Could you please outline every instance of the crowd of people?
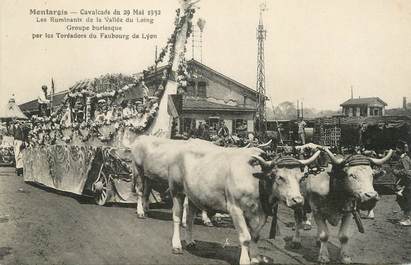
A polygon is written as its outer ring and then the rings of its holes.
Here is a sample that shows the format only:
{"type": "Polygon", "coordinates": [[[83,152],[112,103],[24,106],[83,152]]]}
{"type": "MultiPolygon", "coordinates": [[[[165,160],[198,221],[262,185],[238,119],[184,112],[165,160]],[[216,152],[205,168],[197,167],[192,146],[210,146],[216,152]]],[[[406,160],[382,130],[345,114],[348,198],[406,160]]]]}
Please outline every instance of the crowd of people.
{"type": "Polygon", "coordinates": [[[247,132],[245,125],[243,129],[238,130],[234,133],[230,132],[224,120],[220,120],[214,127],[210,127],[209,124],[200,121],[197,126],[188,130],[187,132],[183,133],[183,138],[187,139],[190,138],[196,138],[211,141],[220,146],[232,147],[233,146],[241,147],[249,145],[256,146],[262,143],[254,134],[253,132],[247,132]]]}

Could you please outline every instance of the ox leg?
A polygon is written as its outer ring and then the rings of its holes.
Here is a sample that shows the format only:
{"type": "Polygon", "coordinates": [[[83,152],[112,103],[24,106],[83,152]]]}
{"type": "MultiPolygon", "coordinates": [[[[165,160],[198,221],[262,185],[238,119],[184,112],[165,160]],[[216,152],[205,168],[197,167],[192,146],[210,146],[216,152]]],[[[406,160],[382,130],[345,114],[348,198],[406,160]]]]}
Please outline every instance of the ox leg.
{"type": "Polygon", "coordinates": [[[181,222],[184,199],[184,194],[181,193],[177,194],[172,193],[173,199],[173,226],[172,247],[172,253],[175,254],[181,254],[183,253],[182,249],[180,231],[181,222]]]}
{"type": "MultiPolygon", "coordinates": [[[[250,230],[251,238],[250,251],[251,263],[254,264],[260,264],[261,262],[265,262],[265,264],[267,259],[268,258],[259,256],[258,248],[257,244],[260,237],[260,233],[267,220],[267,216],[266,216],[262,214],[257,214],[249,218],[247,218],[247,222],[249,226],[250,230]]],[[[271,263],[273,262],[268,262],[271,263]]]]}
{"type": "Polygon", "coordinates": [[[239,239],[241,247],[241,251],[239,264],[250,264],[249,250],[251,238],[244,216],[243,211],[238,207],[234,205],[231,205],[227,207],[230,214],[232,217],[233,223],[235,227],[239,234],[239,239]]]}
{"type": "Polygon", "coordinates": [[[294,250],[295,249],[301,248],[301,236],[300,231],[302,227],[303,220],[303,213],[301,209],[296,209],[295,211],[294,209],[295,228],[295,232],[292,239],[291,246],[294,250]]]}
{"type": "Polygon", "coordinates": [[[188,206],[189,208],[189,201],[187,196],[186,195],[184,201],[183,205],[183,209],[182,222],[182,227],[187,227],[187,213],[189,209],[188,206]]]}
{"type": "Polygon", "coordinates": [[[134,173],[134,185],[137,197],[137,206],[136,211],[138,218],[145,218],[145,214],[143,204],[143,196],[144,184],[143,186],[144,180],[144,174],[141,169],[140,171],[136,165],[133,169],[134,173]]]}
{"type": "Polygon", "coordinates": [[[349,254],[348,255],[348,250],[349,230],[350,225],[352,222],[352,218],[353,218],[351,214],[345,214],[342,219],[341,226],[339,232],[339,240],[341,244],[340,255],[340,259],[341,263],[346,264],[350,264],[351,262],[351,258],[349,254]]]}
{"type": "Polygon", "coordinates": [[[146,177],[144,183],[143,203],[143,207],[145,212],[147,212],[149,209],[150,200],[150,196],[152,189],[151,181],[150,179],[146,177]]]}
{"type": "Polygon", "coordinates": [[[314,213],[314,217],[317,225],[318,233],[320,241],[320,248],[318,260],[321,263],[328,263],[330,262],[328,248],[328,243],[329,231],[326,222],[325,218],[319,213],[314,213]]]}
{"type": "Polygon", "coordinates": [[[196,244],[194,240],[193,239],[193,233],[192,233],[194,221],[195,216],[197,212],[197,209],[193,203],[186,197],[187,203],[187,211],[186,218],[187,218],[186,222],[187,227],[186,232],[186,248],[189,249],[195,248],[196,244]]]}
{"type": "Polygon", "coordinates": [[[212,227],[213,227],[213,223],[212,222],[208,216],[207,211],[202,210],[201,215],[202,213],[202,220],[205,226],[212,227]]]}

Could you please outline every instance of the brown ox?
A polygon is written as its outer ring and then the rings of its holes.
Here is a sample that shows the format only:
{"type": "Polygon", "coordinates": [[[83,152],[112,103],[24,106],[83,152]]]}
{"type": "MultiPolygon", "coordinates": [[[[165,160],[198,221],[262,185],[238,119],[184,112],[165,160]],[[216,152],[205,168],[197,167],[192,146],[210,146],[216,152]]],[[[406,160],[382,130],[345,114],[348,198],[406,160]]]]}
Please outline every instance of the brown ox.
{"type": "MultiPolygon", "coordinates": [[[[347,245],[349,237],[348,229],[354,215],[360,231],[362,232],[362,225],[358,214],[358,210],[369,210],[374,208],[379,198],[378,194],[373,187],[373,174],[372,165],[381,165],[390,159],[393,151],[391,149],[383,159],[376,159],[361,155],[353,155],[344,159],[335,157],[331,151],[324,147],[316,146],[321,149],[330,157],[332,164],[331,170],[321,172],[317,174],[310,174],[302,184],[301,188],[312,209],[317,227],[317,233],[320,243],[320,248],[318,261],[322,263],[328,263],[330,260],[327,245],[329,232],[326,221],[335,227],[341,220],[341,224],[338,235],[341,244],[340,253],[340,261],[346,264],[351,262],[351,258],[348,252],[347,245]]],[[[301,218],[296,218],[297,224],[292,242],[294,247],[300,247],[301,241],[299,229],[301,228],[301,218]]]]}
{"type": "Polygon", "coordinates": [[[172,249],[174,254],[182,254],[182,248],[180,233],[184,194],[188,195],[189,203],[187,218],[187,225],[186,242],[188,247],[193,247],[195,244],[192,238],[193,219],[196,208],[229,213],[238,232],[241,249],[240,264],[250,264],[250,255],[256,258],[255,252],[260,230],[266,222],[267,216],[263,209],[269,209],[269,203],[276,199],[283,201],[290,207],[302,205],[303,201],[299,188],[299,181],[302,177],[301,166],[311,163],[319,156],[319,151],[310,159],[298,161],[294,158],[293,163],[282,164],[282,160],[267,162],[258,156],[263,152],[257,148],[245,149],[220,148],[202,140],[184,142],[160,139],[153,137],[141,136],[130,146],[137,166],[142,176],[167,180],[173,199],[173,224],[172,249]],[[252,161],[257,161],[261,166],[253,165],[252,161]],[[262,197],[267,198],[263,204],[262,197]]]}

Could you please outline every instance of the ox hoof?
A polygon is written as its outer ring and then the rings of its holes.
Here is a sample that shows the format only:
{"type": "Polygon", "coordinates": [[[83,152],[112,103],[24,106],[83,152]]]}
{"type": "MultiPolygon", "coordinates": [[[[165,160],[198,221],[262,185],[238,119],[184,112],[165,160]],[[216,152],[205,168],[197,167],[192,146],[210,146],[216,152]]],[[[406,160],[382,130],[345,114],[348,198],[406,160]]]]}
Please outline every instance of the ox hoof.
{"type": "Polygon", "coordinates": [[[185,223],[181,223],[181,227],[186,228],[187,226],[187,224],[185,223]]]}
{"type": "Polygon", "coordinates": [[[273,259],[270,258],[262,255],[258,255],[257,258],[252,258],[251,260],[251,264],[272,264],[274,263],[273,259]]]}
{"type": "Polygon", "coordinates": [[[145,214],[137,213],[137,218],[141,219],[145,219],[146,218],[145,214]]]}
{"type": "Polygon", "coordinates": [[[312,229],[312,225],[310,224],[304,224],[303,229],[306,231],[308,231],[312,229]]]}
{"type": "Polygon", "coordinates": [[[183,252],[182,248],[173,248],[172,250],[172,254],[179,255],[183,254],[183,252]]]}
{"type": "Polygon", "coordinates": [[[300,249],[302,246],[301,242],[295,241],[296,242],[292,241],[290,246],[291,246],[292,249],[300,249]]]}
{"type": "Polygon", "coordinates": [[[260,264],[260,260],[256,258],[252,258],[250,264],[252,265],[256,265],[260,264]]]}
{"type": "Polygon", "coordinates": [[[206,222],[204,222],[204,225],[208,227],[214,227],[213,223],[210,221],[206,222]]]}
{"type": "Polygon", "coordinates": [[[195,241],[188,243],[185,247],[185,249],[189,250],[193,250],[196,249],[197,245],[196,245],[195,241]]]}
{"type": "Polygon", "coordinates": [[[347,255],[343,255],[340,260],[342,264],[351,264],[352,262],[352,261],[351,257],[347,255]]]}
{"type": "Polygon", "coordinates": [[[327,264],[331,261],[330,260],[328,256],[321,256],[318,258],[318,262],[321,264],[327,264]]]}

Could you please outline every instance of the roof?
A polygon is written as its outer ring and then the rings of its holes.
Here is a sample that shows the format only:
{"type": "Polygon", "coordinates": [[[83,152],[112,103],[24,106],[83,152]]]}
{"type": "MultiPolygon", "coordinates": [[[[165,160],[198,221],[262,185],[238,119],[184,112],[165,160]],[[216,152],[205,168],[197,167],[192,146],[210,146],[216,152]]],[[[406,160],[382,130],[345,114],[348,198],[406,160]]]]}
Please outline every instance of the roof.
{"type": "Polygon", "coordinates": [[[27,119],[27,117],[22,111],[16,103],[14,98],[11,98],[8,103],[8,104],[4,106],[1,110],[0,114],[0,118],[5,119],[9,119],[13,118],[20,119],[27,119]]]}
{"type": "Polygon", "coordinates": [[[341,120],[341,124],[358,124],[363,123],[370,124],[389,123],[393,123],[402,121],[408,124],[411,124],[411,118],[407,116],[371,116],[367,117],[346,117],[341,120]]]}
{"type": "MultiPolygon", "coordinates": [[[[248,92],[257,97],[258,94],[257,91],[229,77],[224,75],[213,69],[193,59],[187,63],[193,64],[226,80],[234,84],[240,88],[248,92]]],[[[89,79],[85,79],[77,82],[67,90],[65,90],[55,94],[53,100],[54,107],[63,103],[64,97],[68,92],[69,90],[76,89],[82,89],[91,86],[93,80],[89,79]]],[[[210,102],[206,103],[200,103],[198,102],[194,104],[200,104],[205,110],[212,109],[228,110],[247,111],[255,111],[255,109],[250,108],[246,108],[238,106],[234,106],[210,102]]],[[[32,112],[38,110],[38,104],[37,99],[35,99],[22,104],[21,103],[20,108],[25,112],[32,112]]],[[[161,76],[164,69],[170,66],[161,66],[152,71],[148,71],[147,76],[146,85],[150,86],[150,78],[157,76],[161,76]]],[[[50,96],[47,98],[50,99],[50,96]]]]}
{"type": "MultiPolygon", "coordinates": [[[[19,106],[23,112],[30,112],[37,111],[38,109],[38,100],[36,99],[24,103],[20,105],[19,106]]],[[[69,92],[66,90],[65,90],[55,94],[53,98],[53,106],[57,106],[63,103],[65,95],[69,92]]],[[[50,96],[48,96],[48,99],[50,99],[50,96]]]]}
{"type": "Polygon", "coordinates": [[[387,103],[386,103],[378,97],[370,97],[366,98],[352,98],[348,100],[341,104],[339,105],[341,106],[360,105],[380,105],[387,106],[387,103]]]}
{"type": "Polygon", "coordinates": [[[187,110],[202,111],[206,110],[207,111],[235,111],[250,112],[254,112],[257,110],[254,108],[252,108],[240,106],[234,106],[225,104],[221,104],[209,101],[205,99],[192,98],[186,97],[183,102],[183,111],[187,110]]]}
{"type": "MultiPolygon", "coordinates": [[[[188,63],[196,65],[218,76],[227,80],[228,81],[233,83],[243,89],[251,93],[256,96],[258,95],[258,92],[255,90],[233,79],[211,68],[195,60],[196,59],[191,59],[188,63]]],[[[266,98],[268,99],[267,96],[266,98]]]]}

